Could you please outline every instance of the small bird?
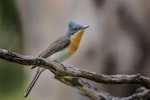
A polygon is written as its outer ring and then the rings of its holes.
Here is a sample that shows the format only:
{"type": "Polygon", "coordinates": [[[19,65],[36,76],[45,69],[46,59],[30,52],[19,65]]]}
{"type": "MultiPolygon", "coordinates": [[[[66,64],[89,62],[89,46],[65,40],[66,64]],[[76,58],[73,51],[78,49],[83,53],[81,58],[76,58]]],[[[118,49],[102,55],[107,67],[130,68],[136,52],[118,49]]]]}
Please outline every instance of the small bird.
{"type": "MultiPolygon", "coordinates": [[[[73,21],[69,21],[68,25],[68,29],[67,33],[63,36],[62,36],[59,38],[54,42],[37,57],[41,57],[47,59],[49,61],[53,61],[62,62],[67,59],[72,55],[73,55],[78,48],[80,44],[81,39],[83,35],[85,29],[89,27],[90,26],[85,26],[78,24],[77,23],[73,21]]],[[[37,71],[33,79],[29,85],[24,95],[24,97],[27,97],[28,96],[30,92],[40,75],[45,69],[46,68],[38,67],[37,71]]],[[[36,66],[31,67],[34,68],[38,66],[36,66]]]]}

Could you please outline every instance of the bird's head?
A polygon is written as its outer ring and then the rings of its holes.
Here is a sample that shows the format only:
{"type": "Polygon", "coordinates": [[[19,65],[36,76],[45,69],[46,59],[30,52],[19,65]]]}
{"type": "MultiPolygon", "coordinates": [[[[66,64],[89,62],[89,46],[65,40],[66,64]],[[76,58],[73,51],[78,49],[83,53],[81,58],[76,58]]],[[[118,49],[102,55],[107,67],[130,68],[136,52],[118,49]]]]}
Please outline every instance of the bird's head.
{"type": "Polygon", "coordinates": [[[86,26],[84,26],[80,24],[76,23],[73,21],[69,21],[68,26],[67,36],[69,36],[69,37],[76,34],[76,33],[81,34],[79,33],[83,33],[84,30],[90,26],[84,25],[86,26]]]}

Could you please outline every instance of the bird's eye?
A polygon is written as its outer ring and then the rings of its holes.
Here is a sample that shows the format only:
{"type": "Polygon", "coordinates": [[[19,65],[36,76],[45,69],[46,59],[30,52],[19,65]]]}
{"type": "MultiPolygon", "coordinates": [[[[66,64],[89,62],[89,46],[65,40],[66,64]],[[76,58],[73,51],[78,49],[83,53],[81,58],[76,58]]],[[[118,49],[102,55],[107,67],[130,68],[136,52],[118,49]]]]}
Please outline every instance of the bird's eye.
{"type": "Polygon", "coordinates": [[[74,31],[77,31],[78,29],[79,28],[74,28],[74,31]]]}

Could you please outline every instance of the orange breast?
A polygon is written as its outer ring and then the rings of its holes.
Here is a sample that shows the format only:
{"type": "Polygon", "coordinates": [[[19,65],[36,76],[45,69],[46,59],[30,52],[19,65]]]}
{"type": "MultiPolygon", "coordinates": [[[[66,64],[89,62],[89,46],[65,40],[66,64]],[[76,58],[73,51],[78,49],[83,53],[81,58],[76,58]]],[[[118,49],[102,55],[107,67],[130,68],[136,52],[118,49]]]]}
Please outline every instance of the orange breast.
{"type": "Polygon", "coordinates": [[[84,30],[81,30],[79,31],[70,37],[70,42],[69,46],[68,46],[71,51],[74,52],[77,50],[80,44],[81,39],[84,32],[84,30]]]}

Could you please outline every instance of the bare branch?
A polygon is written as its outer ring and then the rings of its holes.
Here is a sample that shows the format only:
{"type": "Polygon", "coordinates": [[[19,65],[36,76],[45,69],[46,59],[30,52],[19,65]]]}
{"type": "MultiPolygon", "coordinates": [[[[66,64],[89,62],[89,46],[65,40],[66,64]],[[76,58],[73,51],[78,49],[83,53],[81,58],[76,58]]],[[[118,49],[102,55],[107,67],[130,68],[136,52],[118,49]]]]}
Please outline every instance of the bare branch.
{"type": "Polygon", "coordinates": [[[26,56],[15,53],[8,50],[0,49],[0,58],[1,58],[8,61],[14,62],[19,64],[28,65],[35,65],[49,69],[49,70],[55,74],[55,78],[64,83],[71,86],[75,87],[80,90],[83,94],[87,96],[93,100],[130,100],[134,98],[142,98],[147,97],[145,98],[150,98],[150,90],[147,90],[150,89],[150,78],[143,76],[139,74],[129,75],[105,75],[93,72],[86,70],[69,67],[65,66],[62,64],[55,62],[47,62],[46,59],[37,57],[30,56],[26,56]],[[103,91],[98,90],[93,87],[92,86],[91,84],[84,79],[82,78],[85,78],[99,83],[108,84],[139,84],[145,87],[147,88],[144,88],[142,88],[142,91],[136,93],[128,97],[124,98],[120,98],[114,97],[111,95],[103,91]]]}
{"type": "Polygon", "coordinates": [[[150,98],[150,90],[143,87],[142,87],[138,89],[137,90],[135,93],[128,97],[118,98],[120,97],[115,97],[111,95],[110,94],[103,91],[99,89],[93,87],[89,82],[82,78],[77,77],[63,76],[56,76],[55,78],[57,79],[65,84],[71,85],[71,86],[75,87],[83,93],[83,95],[87,96],[93,100],[149,100],[150,98]]]}
{"type": "Polygon", "coordinates": [[[4,59],[5,60],[21,64],[28,65],[35,65],[43,67],[48,69],[54,73],[54,74],[64,76],[66,76],[81,77],[92,80],[99,83],[110,84],[120,84],[124,83],[129,84],[140,84],[150,89],[150,78],[146,77],[143,76],[139,74],[129,75],[105,75],[93,72],[86,70],[74,68],[65,66],[62,64],[55,62],[49,62],[49,63],[43,58],[36,57],[30,56],[25,56],[8,51],[9,50],[0,49],[0,58],[4,59]]]}
{"type": "Polygon", "coordinates": [[[50,63],[54,66],[55,66],[56,70],[63,75],[65,75],[77,77],[81,77],[94,81],[99,83],[110,84],[123,84],[121,83],[128,84],[140,84],[150,89],[150,78],[146,77],[143,76],[139,74],[127,75],[105,75],[93,72],[86,70],[74,68],[65,66],[61,64],[56,62],[54,62],[50,63]]]}

